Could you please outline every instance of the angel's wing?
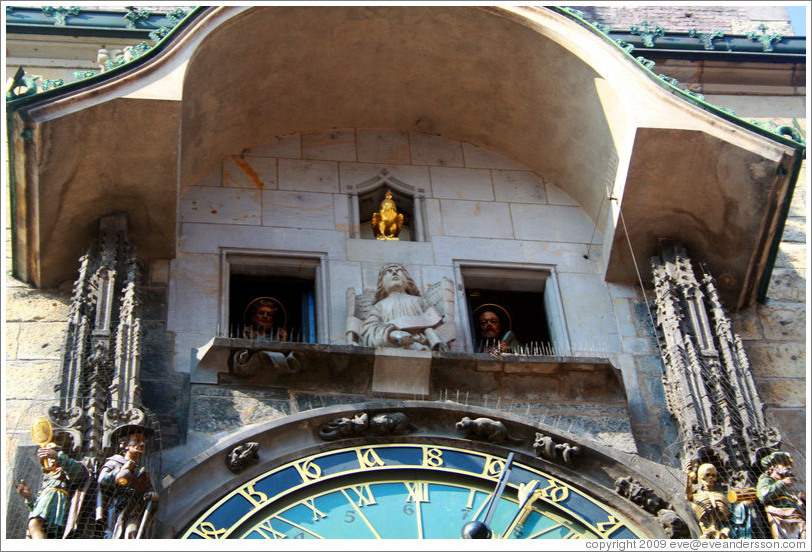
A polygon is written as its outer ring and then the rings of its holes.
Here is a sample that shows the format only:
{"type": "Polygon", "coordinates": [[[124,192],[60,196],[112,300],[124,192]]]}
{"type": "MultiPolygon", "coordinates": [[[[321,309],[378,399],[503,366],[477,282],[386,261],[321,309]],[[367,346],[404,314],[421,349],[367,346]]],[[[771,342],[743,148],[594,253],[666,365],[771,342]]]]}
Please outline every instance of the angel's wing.
{"type": "Polygon", "coordinates": [[[424,295],[425,299],[430,303],[434,305],[443,316],[445,321],[451,321],[454,317],[454,308],[455,298],[453,282],[449,278],[444,278],[439,282],[428,286],[424,295]]]}

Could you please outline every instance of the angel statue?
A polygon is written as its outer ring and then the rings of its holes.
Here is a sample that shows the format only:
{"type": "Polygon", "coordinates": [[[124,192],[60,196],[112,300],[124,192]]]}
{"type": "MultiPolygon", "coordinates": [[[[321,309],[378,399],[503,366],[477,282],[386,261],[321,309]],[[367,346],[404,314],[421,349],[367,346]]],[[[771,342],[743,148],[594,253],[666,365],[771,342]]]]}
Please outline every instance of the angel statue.
{"type": "Polygon", "coordinates": [[[397,213],[396,205],[392,197],[391,191],[387,191],[385,197],[380,206],[380,211],[373,214],[371,223],[375,237],[379,240],[399,240],[398,236],[403,226],[404,218],[403,214],[397,213]]]}
{"type": "Polygon", "coordinates": [[[453,319],[453,284],[447,279],[427,288],[425,296],[421,294],[412,278],[402,265],[394,263],[383,266],[379,271],[376,290],[356,296],[354,289],[350,288],[347,293],[349,315],[347,332],[350,343],[371,347],[405,348],[415,350],[446,350],[457,334],[453,319]]]}

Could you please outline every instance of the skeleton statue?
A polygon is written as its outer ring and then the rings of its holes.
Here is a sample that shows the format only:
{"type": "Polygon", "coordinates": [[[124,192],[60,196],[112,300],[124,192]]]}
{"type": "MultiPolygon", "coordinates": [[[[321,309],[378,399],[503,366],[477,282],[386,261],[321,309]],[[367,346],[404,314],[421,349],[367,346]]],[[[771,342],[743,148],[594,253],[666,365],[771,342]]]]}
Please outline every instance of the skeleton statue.
{"type": "Polygon", "coordinates": [[[729,528],[731,506],[724,494],[714,489],[719,474],[712,464],[706,463],[699,466],[696,475],[701,489],[694,492],[693,487],[694,476],[693,471],[694,464],[689,466],[686,487],[686,498],[692,504],[692,508],[698,520],[702,532],[700,539],[730,539],[730,526],[729,528]]]}

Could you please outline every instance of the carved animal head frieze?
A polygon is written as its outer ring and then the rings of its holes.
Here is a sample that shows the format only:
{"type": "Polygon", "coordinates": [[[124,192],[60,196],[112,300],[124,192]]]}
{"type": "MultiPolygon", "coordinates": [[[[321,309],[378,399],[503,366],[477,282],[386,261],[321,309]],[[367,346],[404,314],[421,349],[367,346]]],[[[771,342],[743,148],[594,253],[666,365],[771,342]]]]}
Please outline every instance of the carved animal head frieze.
{"type": "Polygon", "coordinates": [[[232,473],[238,473],[259,461],[259,456],[258,452],[260,447],[259,443],[255,442],[246,442],[232,448],[226,456],[225,461],[228,468],[232,473]]]}

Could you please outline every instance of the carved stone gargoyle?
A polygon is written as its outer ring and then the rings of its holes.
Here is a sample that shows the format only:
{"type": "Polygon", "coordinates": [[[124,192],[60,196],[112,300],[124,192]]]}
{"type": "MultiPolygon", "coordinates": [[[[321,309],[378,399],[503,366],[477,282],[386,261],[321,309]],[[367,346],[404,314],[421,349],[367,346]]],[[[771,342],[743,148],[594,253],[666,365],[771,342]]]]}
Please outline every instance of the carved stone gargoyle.
{"type": "Polygon", "coordinates": [[[465,438],[475,440],[480,440],[490,442],[496,444],[503,444],[507,442],[518,444],[523,442],[522,439],[515,438],[509,435],[506,427],[503,422],[483,417],[472,419],[466,416],[456,423],[455,427],[464,433],[465,438]]]}
{"type": "Polygon", "coordinates": [[[225,459],[228,469],[233,473],[237,473],[258,462],[259,458],[258,452],[260,445],[256,442],[245,442],[231,449],[225,459]]]}
{"type": "Polygon", "coordinates": [[[614,483],[615,491],[621,496],[628,499],[650,513],[655,514],[662,509],[668,508],[668,503],[657,495],[654,490],[646,486],[630,477],[618,477],[614,483]]]}
{"type": "Polygon", "coordinates": [[[414,431],[418,428],[412,424],[404,413],[398,412],[377,414],[371,417],[365,412],[361,412],[350,418],[343,417],[335,419],[319,427],[317,435],[324,440],[329,441],[363,435],[368,433],[376,436],[401,435],[414,431]]]}
{"type": "Polygon", "coordinates": [[[548,435],[537,431],[533,448],[536,456],[555,462],[562,462],[569,466],[573,465],[575,459],[581,452],[581,447],[578,445],[571,445],[569,442],[557,443],[548,435]]]}

